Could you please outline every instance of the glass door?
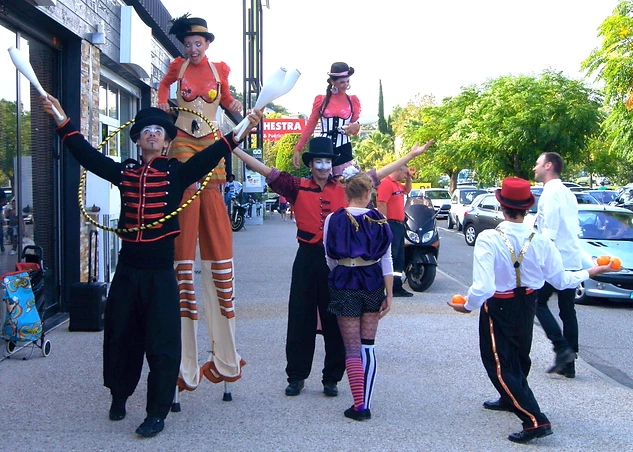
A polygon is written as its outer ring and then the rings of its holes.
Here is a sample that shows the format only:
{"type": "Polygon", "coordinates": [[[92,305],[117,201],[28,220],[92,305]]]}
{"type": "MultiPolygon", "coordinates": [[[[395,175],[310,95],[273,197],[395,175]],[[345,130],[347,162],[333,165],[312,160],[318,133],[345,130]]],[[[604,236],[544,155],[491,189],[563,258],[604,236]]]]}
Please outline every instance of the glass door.
{"type": "MultiPolygon", "coordinates": [[[[58,239],[59,233],[57,189],[57,164],[53,154],[55,137],[50,116],[41,109],[39,92],[14,67],[7,52],[0,52],[0,64],[6,69],[0,72],[0,274],[16,270],[16,263],[26,260],[35,260],[47,269],[46,288],[47,297],[40,313],[46,319],[59,311],[57,283],[57,270],[59,258],[58,239]],[[32,253],[36,256],[25,257],[23,253],[32,253]]],[[[58,51],[46,44],[31,38],[17,30],[12,30],[0,23],[0,48],[16,47],[29,62],[39,81],[47,92],[56,93],[55,85],[58,78],[58,51]]]]}

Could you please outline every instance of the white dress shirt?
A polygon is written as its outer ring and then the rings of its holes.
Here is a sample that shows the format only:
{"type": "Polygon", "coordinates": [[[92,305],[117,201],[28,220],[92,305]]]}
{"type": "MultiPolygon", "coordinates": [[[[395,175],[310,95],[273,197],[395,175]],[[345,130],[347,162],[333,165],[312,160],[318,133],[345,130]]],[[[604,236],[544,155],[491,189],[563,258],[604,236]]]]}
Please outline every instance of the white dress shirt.
{"type": "Polygon", "coordinates": [[[576,198],[569,188],[565,187],[560,179],[553,179],[545,183],[539,200],[535,226],[535,230],[554,242],[561,255],[565,269],[577,270],[582,268],[579,234],[580,230],[578,215],[578,206],[576,198]]]}
{"type": "MultiPolygon", "coordinates": [[[[495,292],[503,292],[510,291],[516,287],[516,274],[509,249],[500,234],[494,229],[484,230],[478,237],[475,243],[473,265],[473,282],[468,291],[468,298],[465,308],[471,310],[481,307],[485,301],[493,296],[495,292]]],[[[521,286],[536,290],[541,288],[546,281],[559,290],[576,287],[580,283],[590,277],[586,270],[570,272],[565,270],[561,257],[553,242],[542,235],[536,234],[531,241],[520,267],[521,286]]],[[[515,223],[504,221],[498,225],[515,250],[515,258],[519,257],[520,250],[532,231],[528,226],[522,223],[515,223]]]]}

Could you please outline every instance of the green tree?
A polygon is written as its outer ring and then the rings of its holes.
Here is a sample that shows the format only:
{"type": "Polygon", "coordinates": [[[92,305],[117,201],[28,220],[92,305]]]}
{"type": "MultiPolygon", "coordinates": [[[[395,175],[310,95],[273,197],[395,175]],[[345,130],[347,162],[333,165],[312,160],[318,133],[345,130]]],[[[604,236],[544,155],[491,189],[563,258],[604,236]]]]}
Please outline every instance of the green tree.
{"type": "MultiPolygon", "coordinates": [[[[294,154],[294,149],[300,138],[300,134],[286,134],[276,143],[277,153],[276,158],[275,167],[282,171],[285,171],[297,177],[303,177],[309,175],[309,169],[303,164],[299,170],[295,168],[292,162],[292,158],[294,154]]],[[[305,150],[307,152],[307,146],[305,150]]]]}
{"type": "Polygon", "coordinates": [[[388,127],[386,119],[385,121],[384,108],[383,92],[382,83],[379,78],[379,88],[378,111],[378,129],[380,133],[384,134],[388,134],[388,127]]]}
{"type": "Polygon", "coordinates": [[[600,95],[586,86],[582,81],[568,79],[560,73],[548,70],[539,77],[525,76],[505,76],[487,83],[477,101],[467,113],[467,121],[462,123],[463,129],[462,134],[474,139],[474,146],[468,148],[469,155],[475,162],[474,168],[479,175],[494,179],[512,175],[528,179],[532,177],[534,162],[540,153],[551,151],[558,152],[568,165],[580,162],[586,159],[585,151],[590,141],[599,131],[602,118],[601,109],[602,99],[600,95]]]}
{"type": "Polygon", "coordinates": [[[472,157],[474,153],[471,148],[476,145],[476,141],[468,130],[468,113],[480,93],[476,87],[463,88],[458,96],[445,98],[441,105],[434,105],[433,99],[428,96],[418,103],[420,107],[410,104],[406,109],[398,113],[398,119],[404,146],[408,148],[417,142],[421,144],[431,139],[435,139],[435,145],[424,154],[413,161],[412,165],[416,167],[416,180],[433,183],[438,180],[440,175],[447,174],[451,181],[449,189],[453,190],[456,186],[458,173],[462,169],[471,167],[473,163],[472,157]]]}
{"type": "Polygon", "coordinates": [[[354,140],[354,136],[352,140],[356,164],[365,170],[381,166],[395,160],[393,136],[376,131],[363,140],[354,140]]]}
{"type": "Polygon", "coordinates": [[[597,79],[604,82],[604,102],[612,110],[603,125],[606,136],[610,144],[611,153],[617,156],[624,157],[632,161],[631,149],[633,144],[633,115],[630,110],[633,102],[633,0],[620,1],[614,10],[612,15],[605,19],[598,29],[598,35],[602,37],[602,43],[601,47],[594,49],[586,60],[582,63],[582,67],[588,71],[588,75],[594,75],[597,79]]]}
{"type": "MultiPolygon", "coordinates": [[[[14,160],[17,154],[17,119],[18,113],[17,102],[4,99],[0,99],[0,185],[7,185],[12,184],[14,180],[14,160]]],[[[21,137],[21,150],[23,156],[31,155],[31,116],[30,111],[26,111],[22,108],[20,139],[21,137]]]]}

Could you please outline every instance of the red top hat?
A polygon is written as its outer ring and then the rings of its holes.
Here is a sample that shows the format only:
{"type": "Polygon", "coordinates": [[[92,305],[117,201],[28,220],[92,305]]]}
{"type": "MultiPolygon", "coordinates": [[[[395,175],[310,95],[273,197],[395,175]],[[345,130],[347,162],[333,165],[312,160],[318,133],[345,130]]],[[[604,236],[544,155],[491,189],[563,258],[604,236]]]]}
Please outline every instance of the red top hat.
{"type": "Polygon", "coordinates": [[[528,210],[535,202],[535,198],[530,189],[530,183],[526,180],[515,177],[507,177],[502,182],[502,188],[495,191],[495,195],[501,206],[519,210],[528,210]]]}

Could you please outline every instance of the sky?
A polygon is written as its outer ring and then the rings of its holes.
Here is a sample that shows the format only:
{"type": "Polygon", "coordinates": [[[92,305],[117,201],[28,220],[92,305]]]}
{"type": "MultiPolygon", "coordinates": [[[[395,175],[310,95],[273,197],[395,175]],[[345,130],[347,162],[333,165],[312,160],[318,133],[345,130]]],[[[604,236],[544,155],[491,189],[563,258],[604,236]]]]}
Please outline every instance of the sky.
{"type": "MultiPolygon", "coordinates": [[[[298,69],[302,74],[292,91],[274,102],[294,113],[309,114],[315,95],[325,93],[328,72],[333,61],[344,61],[355,69],[349,93],[358,95],[364,113],[378,113],[379,80],[383,87],[385,114],[389,115],[395,105],[403,106],[418,95],[433,95],[439,104],[444,97],[458,95],[463,87],[507,75],[537,75],[547,69],[554,69],[571,78],[582,79],[581,62],[601,43],[596,29],[618,4],[618,0],[444,0],[392,0],[385,2],[374,0],[269,0],[269,9],[263,8],[263,81],[276,68],[298,69]]],[[[181,0],[161,0],[173,17],[188,13],[204,18],[215,38],[207,53],[212,61],[225,61],[231,68],[230,83],[242,92],[243,2],[237,0],[185,2],[181,0]]]]}

